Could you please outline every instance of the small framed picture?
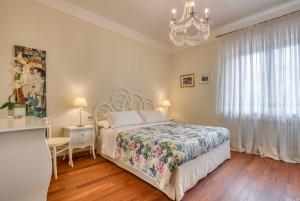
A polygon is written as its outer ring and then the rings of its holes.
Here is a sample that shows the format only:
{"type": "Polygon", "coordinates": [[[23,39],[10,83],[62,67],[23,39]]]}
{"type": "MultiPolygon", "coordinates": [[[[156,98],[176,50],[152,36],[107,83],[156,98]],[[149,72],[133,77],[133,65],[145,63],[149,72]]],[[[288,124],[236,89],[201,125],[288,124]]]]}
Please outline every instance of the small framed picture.
{"type": "Polygon", "coordinates": [[[195,81],[194,74],[184,74],[186,75],[181,75],[180,78],[180,84],[181,88],[192,87],[196,86],[195,85],[195,81]]]}
{"type": "Polygon", "coordinates": [[[199,84],[210,84],[212,81],[212,73],[207,73],[203,74],[199,74],[199,81],[198,79],[199,84]]]}

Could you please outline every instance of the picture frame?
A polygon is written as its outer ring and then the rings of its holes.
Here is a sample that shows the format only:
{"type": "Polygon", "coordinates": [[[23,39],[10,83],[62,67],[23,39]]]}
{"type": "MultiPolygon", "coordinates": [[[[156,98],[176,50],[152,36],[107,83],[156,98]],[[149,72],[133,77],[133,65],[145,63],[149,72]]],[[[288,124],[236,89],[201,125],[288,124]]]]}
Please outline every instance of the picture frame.
{"type": "Polygon", "coordinates": [[[211,84],[212,82],[212,73],[200,73],[199,75],[198,82],[200,85],[203,84],[211,84]]]}
{"type": "Polygon", "coordinates": [[[185,74],[180,76],[180,87],[183,88],[195,87],[195,78],[194,73],[190,74],[185,74]]]}
{"type": "Polygon", "coordinates": [[[14,76],[13,83],[23,83],[16,90],[15,101],[19,103],[24,104],[26,108],[26,116],[32,116],[40,118],[43,118],[47,116],[47,97],[46,90],[47,86],[46,77],[47,72],[46,69],[46,51],[44,50],[16,45],[15,44],[14,49],[15,62],[15,68],[18,68],[18,74],[14,76]],[[20,79],[22,76],[22,80],[20,79]]]}

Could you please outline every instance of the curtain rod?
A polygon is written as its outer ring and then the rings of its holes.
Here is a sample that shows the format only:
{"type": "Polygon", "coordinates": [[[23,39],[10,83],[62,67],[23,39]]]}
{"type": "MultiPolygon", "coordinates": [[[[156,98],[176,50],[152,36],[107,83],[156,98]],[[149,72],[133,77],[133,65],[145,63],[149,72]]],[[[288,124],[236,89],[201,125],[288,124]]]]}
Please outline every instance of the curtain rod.
{"type": "Polygon", "coordinates": [[[300,10],[295,10],[297,11],[294,11],[290,13],[285,14],[271,19],[260,22],[256,24],[252,25],[242,28],[235,30],[222,34],[215,36],[215,38],[219,38],[232,33],[237,32],[242,30],[247,29],[251,27],[253,27],[257,25],[262,24],[278,19],[286,16],[291,15],[300,11],[300,10]]]}

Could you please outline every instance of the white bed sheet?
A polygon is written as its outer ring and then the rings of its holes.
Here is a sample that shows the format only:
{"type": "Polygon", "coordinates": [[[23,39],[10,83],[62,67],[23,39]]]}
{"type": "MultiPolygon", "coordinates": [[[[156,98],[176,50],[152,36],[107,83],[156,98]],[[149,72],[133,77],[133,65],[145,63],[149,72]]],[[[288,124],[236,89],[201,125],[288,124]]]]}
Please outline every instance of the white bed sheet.
{"type": "Polygon", "coordinates": [[[196,183],[218,167],[221,164],[228,159],[230,159],[230,142],[229,140],[218,146],[206,153],[176,168],[176,170],[173,174],[170,181],[169,185],[164,189],[160,189],[154,180],[147,175],[140,171],[128,165],[124,162],[115,158],[116,140],[118,132],[137,128],[169,123],[171,122],[162,122],[164,123],[147,124],[131,126],[122,127],[113,129],[101,129],[100,137],[98,135],[98,153],[102,155],[105,158],[111,161],[122,168],[134,174],[148,183],[160,190],[167,195],[170,199],[180,201],[183,197],[185,192],[192,188],[196,183]]]}

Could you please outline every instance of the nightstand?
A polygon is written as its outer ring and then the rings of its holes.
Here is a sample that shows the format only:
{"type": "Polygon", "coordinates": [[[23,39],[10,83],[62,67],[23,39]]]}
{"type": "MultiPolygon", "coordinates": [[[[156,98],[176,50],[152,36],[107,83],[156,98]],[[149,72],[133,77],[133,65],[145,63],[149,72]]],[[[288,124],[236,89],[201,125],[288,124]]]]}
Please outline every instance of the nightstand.
{"type": "Polygon", "coordinates": [[[171,122],[175,122],[175,118],[174,117],[170,117],[167,119],[171,122]]]}
{"type": "Polygon", "coordinates": [[[90,125],[85,125],[84,127],[70,126],[65,126],[64,129],[64,134],[66,137],[70,137],[71,141],[71,145],[72,149],[76,149],[78,148],[82,149],[88,147],[90,147],[90,151],[92,152],[94,159],[96,158],[95,153],[95,131],[94,126],[90,125]]]}

